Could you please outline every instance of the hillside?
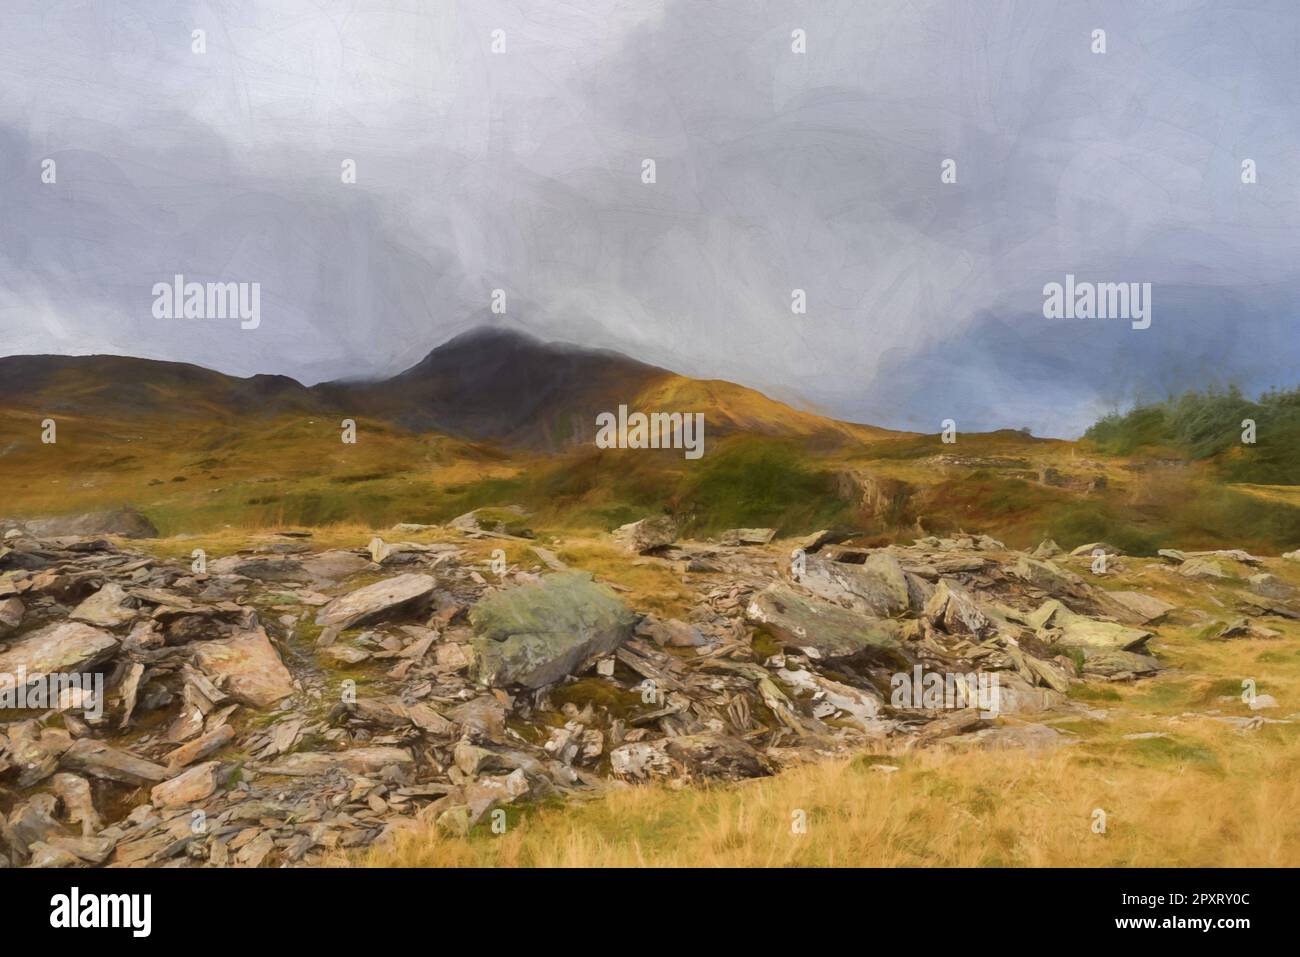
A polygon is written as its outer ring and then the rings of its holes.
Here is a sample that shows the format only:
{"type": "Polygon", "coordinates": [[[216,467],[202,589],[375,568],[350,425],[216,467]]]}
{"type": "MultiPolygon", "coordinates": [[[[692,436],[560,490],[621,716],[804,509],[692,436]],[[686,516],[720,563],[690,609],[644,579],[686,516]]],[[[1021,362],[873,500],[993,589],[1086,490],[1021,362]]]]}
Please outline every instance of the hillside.
{"type": "Polygon", "coordinates": [[[0,515],[37,516],[136,506],[165,534],[287,525],[439,523],[482,506],[522,505],[533,528],[604,531],[649,515],[670,514],[687,534],[706,536],[734,527],[771,527],[788,536],[830,527],[857,532],[871,542],[909,541],[920,534],[978,530],[1024,548],[1049,535],[1065,547],[1103,539],[1138,555],[1166,547],[1248,547],[1275,555],[1300,545],[1300,515],[1294,474],[1286,467],[1294,399],[1279,393],[1244,408],[1259,415],[1260,443],[1251,448],[1223,444],[1224,422],[1244,416],[1241,396],[1189,399],[1104,420],[1080,443],[1039,439],[1013,430],[957,436],[957,442],[839,422],[784,405],[742,385],[689,378],[610,352],[544,342],[516,333],[488,328],[457,337],[391,380],[305,386],[281,376],[238,378],[189,365],[112,357],[11,357],[0,362],[0,474],[5,493],[0,515]],[[697,411],[705,413],[705,455],[689,461],[680,450],[598,449],[593,442],[596,415],[621,405],[640,411],[697,411]],[[41,419],[58,419],[58,444],[40,443],[41,419]],[[357,444],[340,442],[343,418],[358,422],[357,444]]]}
{"type": "MultiPolygon", "coordinates": [[[[556,520],[596,523],[660,508],[682,485],[682,453],[628,457],[616,472],[591,468],[596,415],[627,405],[631,410],[703,412],[706,448],[738,434],[791,441],[807,451],[853,448],[891,434],[798,411],[747,388],[722,381],[698,382],[615,353],[541,341],[519,333],[481,328],[439,346],[417,365],[390,379],[372,382],[330,382],[312,388],[280,376],[235,377],[187,364],[108,356],[23,356],[0,359],[0,470],[7,492],[2,512],[18,515],[65,513],[133,505],[147,512],[164,534],[246,524],[441,521],[477,506],[523,502],[551,511],[556,520]],[[57,419],[58,442],[42,444],[40,422],[48,416],[57,419]],[[343,418],[358,422],[356,445],[340,441],[343,418]]],[[[813,502],[808,515],[828,511],[813,502]]]]}
{"type": "Polygon", "coordinates": [[[986,536],[928,537],[901,548],[824,548],[791,565],[790,542],[719,544],[681,539],[642,554],[603,534],[549,536],[544,544],[469,526],[385,529],[351,527],[116,543],[97,536],[48,538],[1,522],[0,573],[8,631],[0,645],[0,673],[37,675],[55,659],[105,673],[102,712],[54,711],[29,699],[0,712],[0,866],[284,867],[321,864],[686,865],[1140,865],[1166,862],[1295,864],[1300,846],[1293,808],[1300,749],[1291,712],[1300,689],[1300,564],[1245,554],[1116,556],[1098,573],[1091,555],[1016,551],[986,536]],[[1100,806],[1111,819],[1105,839],[1088,828],[1100,806]],[[190,830],[195,811],[218,826],[190,830]],[[909,685],[923,671],[941,681],[909,685]]]}

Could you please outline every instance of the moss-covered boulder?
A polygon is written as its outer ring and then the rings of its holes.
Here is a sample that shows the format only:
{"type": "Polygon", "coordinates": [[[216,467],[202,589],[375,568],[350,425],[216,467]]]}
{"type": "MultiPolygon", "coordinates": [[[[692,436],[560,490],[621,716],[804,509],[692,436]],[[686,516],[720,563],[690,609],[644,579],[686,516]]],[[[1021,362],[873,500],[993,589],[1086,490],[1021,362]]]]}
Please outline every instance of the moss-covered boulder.
{"type": "Polygon", "coordinates": [[[639,619],[610,589],[595,583],[588,572],[568,572],[547,576],[537,583],[518,586],[490,595],[477,603],[469,615],[476,635],[472,641],[475,675],[481,684],[496,686],[518,685],[539,689],[580,669],[587,662],[611,653],[630,637],[639,619]]]}

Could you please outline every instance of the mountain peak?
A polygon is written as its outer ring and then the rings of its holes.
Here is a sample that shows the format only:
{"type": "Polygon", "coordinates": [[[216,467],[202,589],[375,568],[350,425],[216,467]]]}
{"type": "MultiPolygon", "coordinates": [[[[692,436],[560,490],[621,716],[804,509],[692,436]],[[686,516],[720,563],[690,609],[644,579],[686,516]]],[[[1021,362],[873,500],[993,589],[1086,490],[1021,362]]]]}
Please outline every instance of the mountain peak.
{"type": "Polygon", "coordinates": [[[516,328],[494,325],[478,325],[447,340],[432,351],[437,351],[441,349],[514,343],[543,344],[541,339],[531,334],[516,328]]]}

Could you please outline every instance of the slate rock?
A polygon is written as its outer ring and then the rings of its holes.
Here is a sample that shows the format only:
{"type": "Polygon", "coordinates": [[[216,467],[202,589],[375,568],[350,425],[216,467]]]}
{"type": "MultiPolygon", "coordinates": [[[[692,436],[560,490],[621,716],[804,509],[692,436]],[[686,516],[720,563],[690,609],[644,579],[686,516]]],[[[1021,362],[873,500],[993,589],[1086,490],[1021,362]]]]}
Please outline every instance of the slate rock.
{"type": "Polygon", "coordinates": [[[436,580],[429,574],[409,573],[382,580],[353,591],[332,601],[318,612],[315,620],[318,625],[344,630],[397,614],[427,601],[436,587],[436,580]]]}
{"type": "Polygon", "coordinates": [[[750,623],[761,626],[787,647],[806,649],[823,658],[848,657],[869,651],[900,652],[902,647],[901,627],[893,621],[869,617],[820,598],[803,594],[784,584],[774,584],[753,597],[746,609],[746,618],[750,623]]]}

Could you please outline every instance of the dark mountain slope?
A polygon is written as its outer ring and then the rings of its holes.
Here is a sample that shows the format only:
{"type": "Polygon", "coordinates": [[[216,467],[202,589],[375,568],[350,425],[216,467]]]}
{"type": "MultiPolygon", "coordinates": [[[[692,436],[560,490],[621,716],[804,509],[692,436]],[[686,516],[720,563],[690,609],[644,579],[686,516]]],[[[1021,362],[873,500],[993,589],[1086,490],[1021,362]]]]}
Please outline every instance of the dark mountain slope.
{"type": "Polygon", "coordinates": [[[615,353],[544,342],[520,333],[487,328],[465,333],[436,348],[418,364],[391,379],[370,383],[328,383],[315,390],[330,406],[382,418],[417,431],[433,430],[514,447],[553,449],[572,442],[576,433],[589,439],[595,414],[631,402],[648,386],[672,374],[615,353]]]}

